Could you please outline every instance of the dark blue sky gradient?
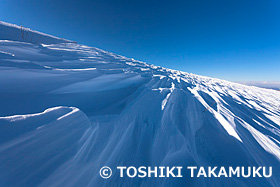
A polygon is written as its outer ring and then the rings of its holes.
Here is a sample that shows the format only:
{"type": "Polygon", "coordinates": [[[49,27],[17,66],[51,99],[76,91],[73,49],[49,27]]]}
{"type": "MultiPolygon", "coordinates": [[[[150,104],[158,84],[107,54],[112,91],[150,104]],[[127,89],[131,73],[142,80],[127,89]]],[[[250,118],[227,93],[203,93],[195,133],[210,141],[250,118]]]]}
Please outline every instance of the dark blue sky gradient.
{"type": "Polygon", "coordinates": [[[144,0],[140,1],[126,0],[67,0],[0,0],[0,20],[23,25],[39,31],[77,41],[79,43],[97,47],[109,51],[149,63],[193,73],[235,81],[280,81],[280,0],[210,0],[160,1],[144,0]]]}

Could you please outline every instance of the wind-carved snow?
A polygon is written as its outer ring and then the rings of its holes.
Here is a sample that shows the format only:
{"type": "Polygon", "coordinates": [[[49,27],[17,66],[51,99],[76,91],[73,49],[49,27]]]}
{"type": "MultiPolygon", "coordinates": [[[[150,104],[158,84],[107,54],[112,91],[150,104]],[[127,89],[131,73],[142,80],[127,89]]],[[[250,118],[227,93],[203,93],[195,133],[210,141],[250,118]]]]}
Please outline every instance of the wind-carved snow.
{"type": "Polygon", "coordinates": [[[69,116],[74,113],[79,111],[79,109],[74,107],[68,107],[73,110],[68,113],[56,119],[59,120],[60,120],[69,116]]]}
{"type": "MultiPolygon", "coordinates": [[[[0,120],[6,120],[12,122],[24,120],[31,117],[38,116],[45,114],[52,111],[58,110],[66,107],[57,106],[59,107],[57,107],[49,108],[44,111],[40,113],[31,114],[19,115],[15,115],[3,117],[0,117],[0,120]]],[[[78,110],[73,107],[70,107],[70,109],[74,109],[71,112],[78,110]]]]}
{"type": "Polygon", "coordinates": [[[0,22],[0,45],[0,177],[0,186],[114,186],[119,183],[128,186],[194,186],[206,186],[210,184],[214,186],[277,186],[280,182],[280,110],[280,92],[233,83],[226,81],[160,67],[118,55],[96,48],[78,44],[54,37],[23,29],[30,34],[22,38],[20,28],[0,22]],[[127,178],[120,178],[114,175],[109,179],[105,180],[99,176],[99,169],[105,165],[114,168],[121,165],[126,166],[195,166],[273,166],[273,174],[271,178],[247,179],[235,177],[231,178],[166,178],[162,180],[158,178],[141,178],[134,180],[127,178]],[[29,37],[32,32],[36,39],[43,38],[40,42],[29,37]]]}
{"type": "Polygon", "coordinates": [[[76,69],[66,69],[52,68],[48,66],[43,66],[46,68],[55,70],[60,71],[87,71],[96,70],[96,68],[90,68],[76,69]]]}
{"type": "Polygon", "coordinates": [[[14,54],[2,51],[0,51],[0,53],[7,55],[14,56],[16,56],[14,54]]]}
{"type": "MultiPolygon", "coordinates": [[[[164,100],[162,102],[161,108],[163,111],[167,103],[170,96],[174,90],[175,89],[175,85],[172,81],[171,83],[171,88],[169,88],[170,91],[171,92],[167,94],[166,98],[164,98],[164,100]]],[[[159,89],[161,89],[160,87],[159,89]]]]}
{"type": "Polygon", "coordinates": [[[271,139],[260,132],[248,124],[249,123],[244,122],[244,123],[246,127],[251,133],[261,146],[268,152],[269,152],[274,155],[280,160],[280,153],[279,142],[278,143],[277,141],[278,145],[271,140],[271,139]]]}
{"type": "Polygon", "coordinates": [[[211,108],[197,92],[197,88],[191,89],[192,88],[188,88],[191,92],[201,103],[207,110],[214,114],[215,117],[225,129],[228,133],[230,135],[234,137],[240,141],[242,142],[242,141],[238,135],[235,130],[229,123],[222,115],[211,108]]]}

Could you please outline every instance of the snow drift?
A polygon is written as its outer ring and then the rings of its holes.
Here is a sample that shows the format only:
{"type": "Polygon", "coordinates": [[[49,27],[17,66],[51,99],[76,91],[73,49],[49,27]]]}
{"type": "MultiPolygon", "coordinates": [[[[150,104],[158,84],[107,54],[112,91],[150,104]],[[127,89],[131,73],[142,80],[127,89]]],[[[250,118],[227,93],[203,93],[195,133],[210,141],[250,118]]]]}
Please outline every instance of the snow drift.
{"type": "Polygon", "coordinates": [[[36,32],[37,36],[45,38],[39,42],[21,39],[21,27],[0,22],[0,104],[0,186],[130,186],[134,185],[147,186],[280,186],[280,93],[273,90],[258,88],[155,66],[98,49],[56,38],[36,32]],[[273,166],[273,176],[269,178],[147,178],[121,178],[113,173],[112,178],[104,179],[99,176],[99,169],[104,166],[115,168],[119,166],[258,166],[273,166]]]}

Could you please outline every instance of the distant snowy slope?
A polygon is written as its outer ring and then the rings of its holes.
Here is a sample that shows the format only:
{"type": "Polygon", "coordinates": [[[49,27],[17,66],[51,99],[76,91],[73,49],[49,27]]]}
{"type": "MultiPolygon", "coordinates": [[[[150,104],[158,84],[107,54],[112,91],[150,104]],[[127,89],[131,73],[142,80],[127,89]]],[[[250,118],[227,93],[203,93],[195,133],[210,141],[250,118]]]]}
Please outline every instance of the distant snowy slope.
{"type": "Polygon", "coordinates": [[[239,83],[250,86],[256,86],[258,87],[271,89],[278,90],[280,91],[280,82],[278,81],[242,81],[242,82],[240,81],[239,83]]]}
{"type": "Polygon", "coordinates": [[[25,42],[37,44],[43,43],[44,44],[49,44],[71,42],[73,41],[71,41],[56,37],[46,34],[26,28],[22,26],[19,26],[1,21],[0,22],[0,40],[9,40],[25,42]]]}
{"type": "Polygon", "coordinates": [[[95,48],[73,43],[39,44],[0,36],[0,75],[0,186],[116,186],[120,185],[131,186],[280,186],[280,92],[276,91],[243,85],[213,78],[205,77],[152,65],[95,48]],[[273,176],[269,178],[185,178],[121,178],[116,175],[116,166],[206,166],[273,166],[273,176]],[[104,179],[99,176],[99,171],[102,166],[110,166],[114,172],[110,179],[104,179]]]}

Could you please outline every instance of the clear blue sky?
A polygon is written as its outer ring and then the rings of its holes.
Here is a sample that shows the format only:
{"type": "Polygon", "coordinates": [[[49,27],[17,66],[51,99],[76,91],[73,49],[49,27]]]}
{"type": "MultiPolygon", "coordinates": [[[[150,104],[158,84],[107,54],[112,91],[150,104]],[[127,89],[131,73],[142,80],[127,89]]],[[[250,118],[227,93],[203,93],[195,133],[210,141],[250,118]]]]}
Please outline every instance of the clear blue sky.
{"type": "Polygon", "coordinates": [[[19,24],[50,34],[74,40],[79,43],[97,47],[102,49],[157,65],[202,75],[220,78],[233,81],[280,81],[280,0],[207,0],[163,1],[143,0],[139,1],[129,0],[14,0],[0,0],[0,19],[7,22],[19,24]]]}

